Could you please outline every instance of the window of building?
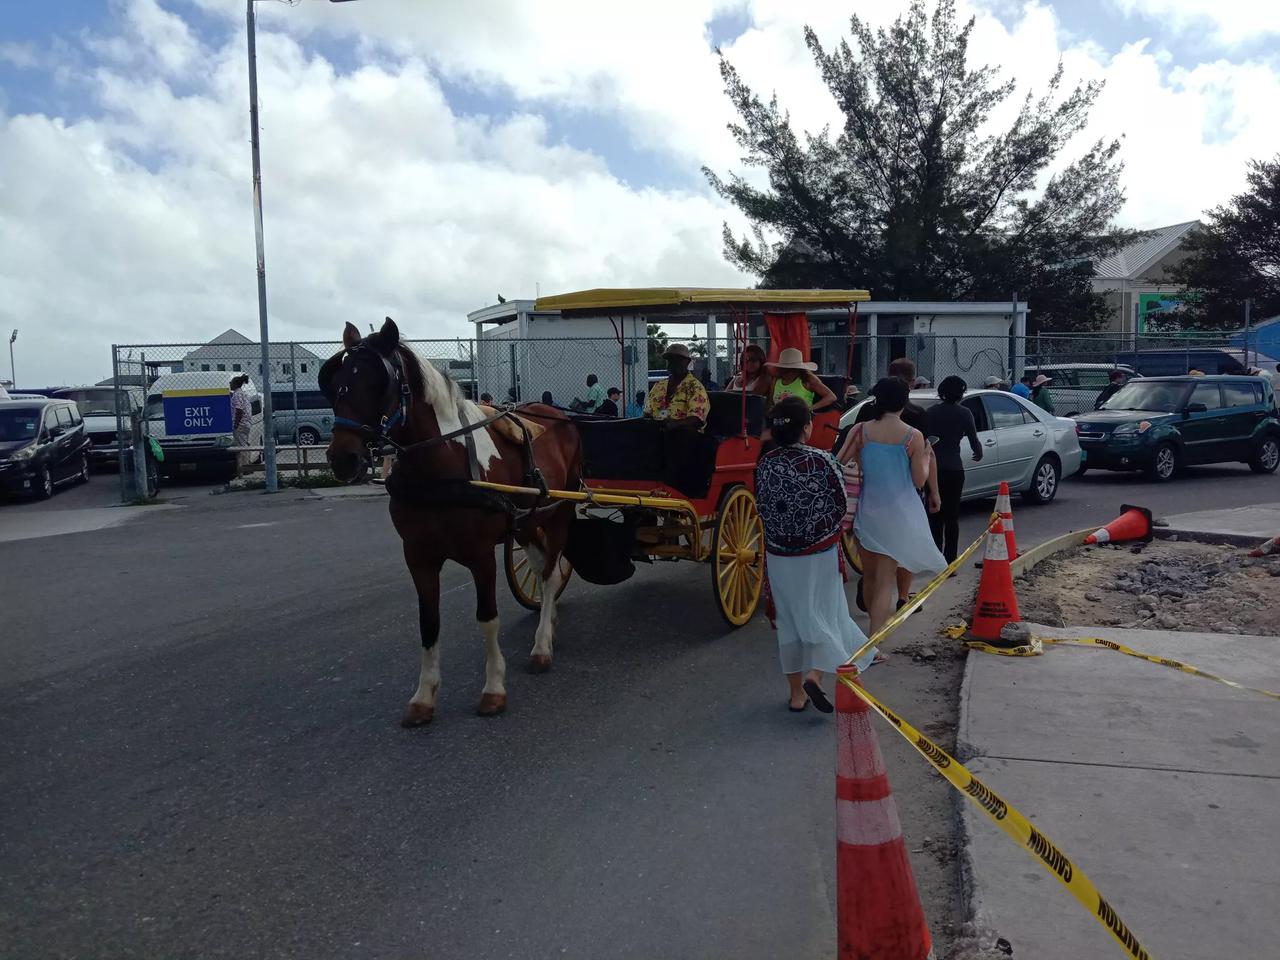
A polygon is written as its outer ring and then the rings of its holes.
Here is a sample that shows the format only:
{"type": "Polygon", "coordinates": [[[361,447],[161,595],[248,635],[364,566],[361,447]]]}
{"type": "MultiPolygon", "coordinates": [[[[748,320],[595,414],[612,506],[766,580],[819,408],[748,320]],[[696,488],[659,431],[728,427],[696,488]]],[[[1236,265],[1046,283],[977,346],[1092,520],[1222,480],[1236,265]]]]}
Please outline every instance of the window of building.
{"type": "Polygon", "coordinates": [[[242,366],[238,363],[234,363],[232,366],[232,371],[238,372],[242,370],[242,366]]]}
{"type": "Polygon", "coordinates": [[[304,374],[308,372],[308,365],[305,361],[300,364],[300,371],[304,374]]]}
{"type": "Polygon", "coordinates": [[[217,370],[220,371],[226,371],[226,365],[221,363],[217,365],[217,370]]]}
{"type": "Polygon", "coordinates": [[[210,364],[204,362],[201,366],[201,371],[206,372],[210,371],[210,364]]]}
{"type": "Polygon", "coordinates": [[[291,364],[285,362],[282,366],[282,372],[287,375],[292,373],[291,364]]]}

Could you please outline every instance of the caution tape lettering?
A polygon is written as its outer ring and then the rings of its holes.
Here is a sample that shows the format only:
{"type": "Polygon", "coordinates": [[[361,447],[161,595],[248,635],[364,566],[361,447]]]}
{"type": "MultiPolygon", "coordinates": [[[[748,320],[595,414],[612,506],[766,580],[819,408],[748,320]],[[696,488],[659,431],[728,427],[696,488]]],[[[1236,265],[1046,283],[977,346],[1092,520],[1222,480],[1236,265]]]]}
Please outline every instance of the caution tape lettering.
{"type": "Polygon", "coordinates": [[[937,747],[930,741],[922,737],[916,738],[916,745],[919,750],[937,766],[944,768],[949,766],[951,762],[951,758],[944,752],[937,747]]]}
{"type": "Polygon", "coordinates": [[[975,777],[971,779],[964,789],[967,794],[972,797],[997,821],[1005,819],[1008,813],[1007,804],[975,777]]]}
{"type": "Polygon", "coordinates": [[[1046,838],[1033,827],[1028,842],[1028,847],[1039,856],[1044,863],[1062,878],[1064,882],[1070,883],[1073,874],[1072,865],[1069,859],[1063,854],[1046,838]]]}
{"type": "Polygon", "coordinates": [[[1150,956],[1105,899],[1100,894],[1098,900],[1097,917],[1126,948],[1135,960],[1150,960],[1150,956]]]}

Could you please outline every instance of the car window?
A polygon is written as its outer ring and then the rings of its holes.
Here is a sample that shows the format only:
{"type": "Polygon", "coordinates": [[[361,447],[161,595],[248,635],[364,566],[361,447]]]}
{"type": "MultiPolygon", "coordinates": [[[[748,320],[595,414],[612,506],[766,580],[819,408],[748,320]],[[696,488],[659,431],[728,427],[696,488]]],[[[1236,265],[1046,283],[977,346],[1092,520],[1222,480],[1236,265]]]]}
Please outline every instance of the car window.
{"type": "Polygon", "coordinates": [[[1080,370],[1076,372],[1076,381],[1079,386],[1100,389],[1109,383],[1109,371],[1103,370],[1080,370]]]}
{"type": "Polygon", "coordinates": [[[313,410],[320,409],[327,410],[331,409],[331,405],[321,392],[317,391],[308,391],[298,393],[298,404],[300,409],[313,410]]]}
{"type": "Polygon", "coordinates": [[[1228,382],[1221,385],[1223,396],[1224,407],[1243,407],[1255,405],[1261,402],[1259,395],[1261,385],[1244,382],[1228,382]]]}
{"type": "Polygon", "coordinates": [[[57,422],[59,426],[70,429],[75,425],[71,414],[71,409],[67,406],[59,405],[56,409],[57,422]]]}
{"type": "Polygon", "coordinates": [[[974,418],[976,430],[980,432],[991,429],[989,423],[985,408],[983,404],[981,396],[973,396],[963,399],[961,402],[964,407],[970,411],[974,418]]]}
{"type": "Polygon", "coordinates": [[[996,394],[985,394],[983,399],[987,409],[992,429],[999,429],[1024,425],[1027,421],[1022,406],[1010,397],[996,394]]]}
{"type": "Polygon", "coordinates": [[[1223,407],[1220,389],[1218,383],[1200,383],[1195,385],[1187,401],[1188,405],[1202,403],[1209,411],[1223,407]]]}

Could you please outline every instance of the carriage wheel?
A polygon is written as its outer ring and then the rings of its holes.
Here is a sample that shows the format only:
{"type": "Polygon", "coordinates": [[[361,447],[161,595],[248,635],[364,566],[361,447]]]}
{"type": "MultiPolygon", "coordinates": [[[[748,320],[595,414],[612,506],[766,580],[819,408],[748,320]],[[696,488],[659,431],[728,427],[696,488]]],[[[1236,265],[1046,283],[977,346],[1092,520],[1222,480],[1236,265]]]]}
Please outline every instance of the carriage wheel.
{"type": "Polygon", "coordinates": [[[735,486],[722,501],[715,526],[714,553],[712,558],[713,584],[720,613],[731,626],[738,627],[747,623],[755,613],[762,591],[764,575],[764,549],[763,528],[754,496],[744,486],[735,486]]]}
{"type": "MultiPolygon", "coordinates": [[[[507,579],[512,595],[520,605],[530,610],[540,610],[542,605],[542,581],[525,548],[509,536],[504,544],[504,563],[507,579]]],[[[562,577],[562,582],[556,594],[556,599],[560,598],[566,588],[572,572],[572,563],[562,554],[560,560],[560,570],[562,577]]]]}
{"type": "Polygon", "coordinates": [[[862,574],[861,561],[858,549],[858,541],[851,531],[843,531],[841,535],[841,546],[846,560],[849,567],[860,575],[862,574]]]}

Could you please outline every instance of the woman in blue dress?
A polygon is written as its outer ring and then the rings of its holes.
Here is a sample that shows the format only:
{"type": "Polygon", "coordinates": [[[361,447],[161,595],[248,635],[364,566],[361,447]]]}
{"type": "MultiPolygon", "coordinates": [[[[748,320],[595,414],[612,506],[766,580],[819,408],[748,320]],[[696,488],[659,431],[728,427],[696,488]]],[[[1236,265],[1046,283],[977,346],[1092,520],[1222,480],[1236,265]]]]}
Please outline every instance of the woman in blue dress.
{"type": "MultiPolygon", "coordinates": [[[[821,688],[823,673],[834,673],[867,639],[850,615],[840,570],[839,543],[847,503],[843,473],[832,454],[806,445],[812,432],[812,413],[802,398],[782,398],[770,412],[770,425],[775,446],[758,461],[755,479],[757,504],[764,526],[768,583],[775,614],[780,663],[789,685],[789,710],[802,712],[811,700],[821,712],[832,712],[831,702],[821,688]]],[[[861,670],[874,663],[877,651],[872,647],[856,663],[861,670]]]]}
{"type": "Polygon", "coordinates": [[[933,540],[925,507],[918,492],[928,478],[929,460],[925,439],[920,431],[906,425],[900,417],[910,393],[905,382],[896,378],[881,379],[872,390],[879,415],[850,437],[844,452],[861,466],[862,484],[853,529],[862,550],[864,587],[872,635],[893,615],[897,592],[895,571],[900,567],[916,574],[937,574],[948,566],[933,540]]]}

